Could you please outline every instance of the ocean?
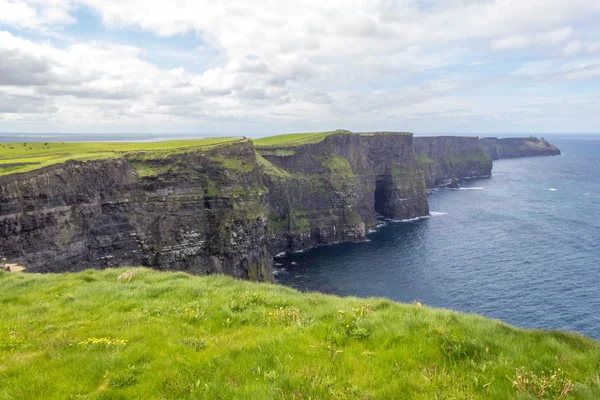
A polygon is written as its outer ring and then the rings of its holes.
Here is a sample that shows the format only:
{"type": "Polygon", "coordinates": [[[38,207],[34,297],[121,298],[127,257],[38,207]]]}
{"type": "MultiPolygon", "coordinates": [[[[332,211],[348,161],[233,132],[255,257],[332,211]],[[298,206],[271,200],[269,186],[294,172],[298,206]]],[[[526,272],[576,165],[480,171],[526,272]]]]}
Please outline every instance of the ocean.
{"type": "Polygon", "coordinates": [[[418,301],[426,305],[482,315],[502,320],[520,327],[575,331],[600,340],[600,135],[562,136],[546,135],[546,139],[561,149],[563,156],[527,158],[495,161],[492,178],[461,182],[461,190],[440,188],[429,195],[432,217],[410,222],[382,221],[382,225],[371,233],[367,243],[336,244],[290,255],[277,261],[276,278],[278,283],[302,290],[317,291],[345,296],[384,297],[403,302],[418,301]]]}

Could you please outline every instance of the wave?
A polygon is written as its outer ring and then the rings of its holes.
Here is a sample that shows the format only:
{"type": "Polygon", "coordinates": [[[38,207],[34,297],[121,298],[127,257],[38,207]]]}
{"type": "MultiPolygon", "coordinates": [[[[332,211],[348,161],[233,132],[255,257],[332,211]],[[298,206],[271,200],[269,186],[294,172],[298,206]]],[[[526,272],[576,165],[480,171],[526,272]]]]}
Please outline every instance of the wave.
{"type": "Polygon", "coordinates": [[[418,220],[427,219],[433,217],[447,215],[447,213],[443,212],[430,211],[429,215],[412,218],[408,219],[398,220],[390,220],[391,222],[396,223],[402,223],[420,221],[418,220]]]}
{"type": "Polygon", "coordinates": [[[274,257],[279,258],[285,257],[287,253],[286,252],[283,252],[279,253],[274,257]]]}
{"type": "Polygon", "coordinates": [[[377,232],[381,228],[388,225],[388,223],[386,222],[380,222],[382,221],[378,222],[376,226],[370,229],[369,230],[368,232],[369,234],[377,232]]]}
{"type": "Polygon", "coordinates": [[[555,188],[550,188],[549,191],[557,191],[557,189],[555,188]]]}
{"type": "Polygon", "coordinates": [[[418,221],[422,219],[426,219],[430,217],[430,215],[426,215],[428,216],[424,216],[407,219],[397,220],[391,220],[391,222],[396,223],[400,223],[413,222],[418,221]]]}
{"type": "Polygon", "coordinates": [[[458,188],[458,190],[484,190],[484,188],[482,187],[462,187],[458,188]]]}

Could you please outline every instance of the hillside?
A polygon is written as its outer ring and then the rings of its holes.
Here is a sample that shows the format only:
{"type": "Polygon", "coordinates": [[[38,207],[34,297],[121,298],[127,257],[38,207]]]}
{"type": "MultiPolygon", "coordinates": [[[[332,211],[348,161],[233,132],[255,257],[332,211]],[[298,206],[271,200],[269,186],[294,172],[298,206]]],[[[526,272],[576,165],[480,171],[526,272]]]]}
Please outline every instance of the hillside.
{"type": "Polygon", "coordinates": [[[223,276],[195,277],[182,273],[169,273],[143,269],[113,269],[57,275],[39,275],[0,272],[0,399],[204,399],[401,399],[503,399],[600,398],[600,344],[578,335],[517,329],[495,320],[429,308],[420,304],[404,305],[381,299],[340,298],[318,294],[303,294],[281,286],[244,282],[223,276]]]}
{"type": "Polygon", "coordinates": [[[63,163],[69,160],[75,160],[84,161],[116,158],[134,152],[157,151],[166,155],[182,151],[187,151],[195,149],[204,149],[241,140],[242,138],[228,137],[224,138],[214,138],[149,142],[43,142],[0,143],[0,175],[25,172],[56,164],[63,163]]]}

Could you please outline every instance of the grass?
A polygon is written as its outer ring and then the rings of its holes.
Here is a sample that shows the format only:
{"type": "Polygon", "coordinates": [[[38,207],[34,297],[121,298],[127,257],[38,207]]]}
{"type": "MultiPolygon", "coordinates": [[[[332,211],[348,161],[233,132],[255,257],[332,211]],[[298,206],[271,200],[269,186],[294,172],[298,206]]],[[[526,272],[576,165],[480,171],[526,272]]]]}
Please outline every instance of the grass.
{"type": "Polygon", "coordinates": [[[205,148],[241,140],[241,138],[213,138],[186,140],[179,140],[155,142],[54,142],[0,143],[0,175],[4,175],[19,172],[24,172],[71,160],[77,160],[81,161],[114,158],[133,152],[147,151],[152,152],[163,152],[167,153],[184,149],[205,148]]]}
{"type": "Polygon", "coordinates": [[[403,399],[600,399],[600,344],[575,334],[522,330],[482,317],[432,309],[416,304],[406,305],[380,299],[339,298],[315,293],[303,294],[282,286],[238,281],[224,276],[195,277],[182,273],[158,272],[146,269],[115,269],[58,275],[40,275],[0,272],[0,399],[403,399]]]}
{"type": "Polygon", "coordinates": [[[254,140],[254,143],[257,148],[274,147],[284,146],[285,147],[294,147],[307,144],[318,143],[324,140],[328,136],[335,134],[349,134],[352,132],[345,130],[334,130],[336,131],[322,132],[289,134],[266,137],[254,140]]]}

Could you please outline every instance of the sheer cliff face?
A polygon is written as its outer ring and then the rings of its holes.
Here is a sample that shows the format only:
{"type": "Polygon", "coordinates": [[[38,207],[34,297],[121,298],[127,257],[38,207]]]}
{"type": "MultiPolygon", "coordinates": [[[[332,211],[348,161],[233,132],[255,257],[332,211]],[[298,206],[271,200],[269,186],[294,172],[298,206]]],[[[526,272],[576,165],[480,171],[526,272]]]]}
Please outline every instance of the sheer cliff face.
{"type": "Polygon", "coordinates": [[[121,159],[81,162],[73,161],[27,173],[0,177],[0,253],[11,261],[25,265],[31,271],[69,271],[92,267],[97,268],[124,265],[144,265],[165,269],[185,270],[200,274],[223,273],[243,278],[271,280],[271,259],[266,250],[266,189],[263,185],[251,141],[246,141],[203,151],[190,151],[173,154],[142,152],[121,159]]]}
{"type": "Polygon", "coordinates": [[[416,165],[411,134],[373,133],[369,134],[342,134],[329,136],[322,142],[295,147],[267,148],[257,149],[265,160],[264,181],[269,190],[269,227],[270,249],[271,253],[302,250],[316,245],[365,239],[368,229],[376,223],[378,214],[391,219],[407,219],[429,214],[423,177],[416,165]]]}
{"type": "Polygon", "coordinates": [[[376,224],[378,214],[391,219],[407,219],[428,215],[425,181],[415,159],[412,134],[374,133],[370,134],[333,134],[320,142],[296,147],[259,149],[259,155],[249,139],[212,147],[163,151],[132,152],[118,158],[83,162],[71,161],[25,173],[0,176],[0,255],[35,272],[55,272],[129,265],[143,265],[163,269],[184,270],[199,274],[222,273],[253,280],[272,280],[272,255],[284,251],[294,251],[334,242],[364,240],[368,229],[376,224]]]}
{"type": "Polygon", "coordinates": [[[480,146],[484,149],[486,155],[494,160],[510,158],[515,158],[537,156],[560,155],[560,150],[542,138],[531,137],[523,138],[508,138],[500,139],[493,136],[488,138],[481,138],[479,141],[480,146]]]}
{"type": "Polygon", "coordinates": [[[479,145],[477,137],[462,137],[441,136],[437,137],[414,137],[414,147],[419,167],[423,174],[428,188],[436,187],[452,179],[460,179],[491,176],[492,166],[492,160],[485,154],[479,145]]]}

